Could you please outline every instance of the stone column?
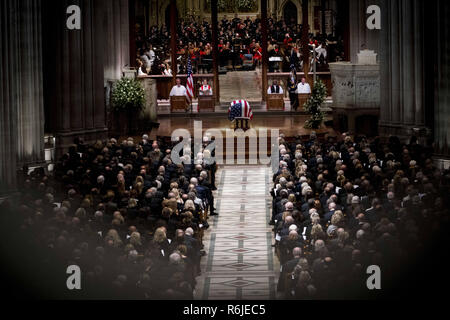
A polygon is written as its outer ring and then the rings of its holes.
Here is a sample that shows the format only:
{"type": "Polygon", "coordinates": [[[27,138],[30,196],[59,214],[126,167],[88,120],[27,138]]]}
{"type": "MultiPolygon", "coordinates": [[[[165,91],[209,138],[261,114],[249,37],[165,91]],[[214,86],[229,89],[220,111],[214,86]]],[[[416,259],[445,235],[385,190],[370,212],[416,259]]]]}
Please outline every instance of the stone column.
{"type": "Polygon", "coordinates": [[[308,22],[308,0],[303,0],[302,3],[302,32],[301,39],[302,47],[303,71],[305,75],[306,80],[308,80],[308,75],[310,64],[310,54],[309,49],[307,44],[309,39],[309,27],[310,29],[308,22]]]}
{"type": "Polygon", "coordinates": [[[176,0],[170,0],[170,38],[171,58],[172,66],[171,66],[173,78],[172,79],[172,85],[175,85],[175,81],[177,74],[178,69],[177,58],[177,29],[176,0]]]}
{"type": "Polygon", "coordinates": [[[129,25],[128,0],[117,0],[113,1],[109,0],[100,0],[104,2],[105,8],[105,17],[103,26],[105,30],[105,48],[104,52],[105,56],[104,67],[105,86],[108,80],[119,80],[122,76],[122,71],[123,67],[130,64],[129,39],[129,25]]]}
{"type": "Polygon", "coordinates": [[[213,77],[213,94],[215,98],[215,104],[220,104],[220,95],[219,74],[218,51],[218,13],[217,0],[211,0],[211,18],[212,48],[212,56],[213,60],[212,65],[214,79],[213,77]]]}
{"type": "Polygon", "coordinates": [[[379,126],[381,135],[396,135],[406,140],[413,132],[413,128],[417,128],[425,133],[424,93],[425,83],[424,75],[424,35],[423,28],[424,24],[423,17],[424,3],[419,0],[404,1],[396,0],[380,0],[382,16],[380,38],[380,85],[381,93],[379,126]]]}
{"type": "Polygon", "coordinates": [[[18,164],[39,164],[44,162],[44,120],[43,97],[42,53],[41,14],[41,0],[22,0],[18,2],[18,9],[19,13],[17,27],[19,39],[19,86],[17,110],[17,142],[18,146],[17,155],[18,164]]]}
{"type": "MultiPolygon", "coordinates": [[[[366,25],[366,21],[368,16],[366,13],[367,9],[370,5],[380,5],[380,0],[349,0],[349,13],[350,35],[350,60],[353,64],[357,62],[357,54],[363,49],[373,50],[377,53],[379,52],[380,30],[369,30],[366,25]]],[[[383,10],[381,14],[385,14],[383,10]]]]}
{"type": "Polygon", "coordinates": [[[268,41],[267,18],[267,0],[260,0],[261,12],[261,19],[262,45],[261,43],[262,49],[262,97],[263,101],[267,101],[267,93],[268,81],[267,77],[268,69],[268,45],[267,41],[268,41]]]}
{"type": "Polygon", "coordinates": [[[16,190],[16,165],[17,143],[17,107],[19,100],[18,90],[20,85],[18,76],[19,72],[19,34],[17,28],[17,24],[19,20],[18,0],[6,0],[0,2],[0,30],[1,34],[0,41],[0,96],[2,105],[0,109],[0,181],[0,195],[16,190]]]}
{"type": "Polygon", "coordinates": [[[105,9],[103,1],[89,0],[63,0],[50,3],[44,1],[44,48],[44,99],[46,106],[46,122],[48,122],[48,129],[56,135],[56,158],[73,143],[74,137],[82,137],[86,142],[90,142],[107,137],[104,79],[105,35],[104,27],[105,9]],[[66,26],[66,8],[73,3],[81,7],[81,30],[69,30],[66,26]]]}
{"type": "Polygon", "coordinates": [[[136,21],[136,1],[138,0],[129,0],[128,2],[128,6],[129,34],[129,54],[133,59],[129,62],[132,67],[137,67],[136,60],[134,58],[136,55],[137,50],[136,43],[136,27],[135,29],[136,21]]]}
{"type": "Polygon", "coordinates": [[[0,5],[1,46],[0,53],[0,94],[1,98],[0,127],[0,178],[2,182],[0,186],[0,194],[15,190],[16,185],[16,168],[25,164],[41,164],[44,160],[44,119],[42,85],[43,81],[42,72],[41,6],[41,0],[4,0],[0,5]]]}
{"type": "Polygon", "coordinates": [[[449,59],[450,55],[450,46],[448,40],[450,36],[450,23],[448,18],[450,15],[450,5],[447,1],[441,0],[437,0],[435,4],[433,15],[436,19],[433,26],[436,39],[433,50],[434,54],[435,66],[434,93],[434,133],[435,155],[436,164],[442,169],[448,169],[450,166],[450,147],[449,149],[450,138],[450,63],[449,59]]]}
{"type": "Polygon", "coordinates": [[[150,26],[159,24],[158,23],[158,10],[157,1],[153,0],[151,0],[150,3],[150,7],[149,11],[150,17],[150,26]]]}
{"type": "Polygon", "coordinates": [[[122,71],[125,66],[130,66],[129,35],[129,9],[127,0],[117,0],[113,1],[107,0],[99,0],[104,2],[105,11],[105,16],[103,26],[105,33],[105,41],[104,77],[104,86],[107,121],[107,126],[110,130],[113,126],[113,116],[110,107],[110,100],[111,90],[114,83],[122,77],[122,71]]]}

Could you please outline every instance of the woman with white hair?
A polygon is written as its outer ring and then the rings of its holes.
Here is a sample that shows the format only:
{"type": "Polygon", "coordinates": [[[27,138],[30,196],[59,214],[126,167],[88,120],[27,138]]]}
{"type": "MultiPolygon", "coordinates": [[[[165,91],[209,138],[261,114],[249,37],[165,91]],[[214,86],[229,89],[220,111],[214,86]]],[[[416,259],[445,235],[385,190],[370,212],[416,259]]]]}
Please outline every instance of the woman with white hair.
{"type": "Polygon", "coordinates": [[[109,246],[116,248],[121,247],[123,244],[118,232],[114,229],[110,229],[107,234],[105,238],[105,243],[109,246]]]}
{"type": "Polygon", "coordinates": [[[133,246],[136,250],[140,251],[142,247],[142,242],[141,235],[139,232],[135,231],[133,232],[132,232],[129,239],[129,243],[133,245],[133,246]]]}
{"type": "Polygon", "coordinates": [[[155,256],[158,259],[162,261],[167,261],[170,253],[169,246],[170,248],[170,244],[167,238],[167,229],[164,227],[160,227],[155,230],[153,237],[153,238],[150,244],[150,252],[153,252],[155,256]]]}

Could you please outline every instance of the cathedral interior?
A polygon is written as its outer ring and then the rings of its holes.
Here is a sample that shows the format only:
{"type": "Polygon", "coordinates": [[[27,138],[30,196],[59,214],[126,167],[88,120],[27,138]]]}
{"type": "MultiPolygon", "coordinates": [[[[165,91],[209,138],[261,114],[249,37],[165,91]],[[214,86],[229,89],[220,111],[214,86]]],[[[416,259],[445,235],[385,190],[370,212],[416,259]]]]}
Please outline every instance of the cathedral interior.
{"type": "MultiPolygon", "coordinates": [[[[27,245],[15,236],[12,248],[1,246],[9,260],[3,267],[18,279],[14,291],[17,296],[29,270],[23,266],[48,255],[43,279],[55,272],[54,280],[29,289],[29,296],[55,298],[220,299],[315,299],[368,297],[357,288],[344,296],[339,288],[331,288],[329,275],[318,277],[324,265],[338,273],[344,265],[357,274],[367,265],[395,260],[396,255],[417,257],[408,246],[425,247],[434,243],[425,235],[448,225],[450,146],[450,72],[449,1],[439,0],[135,0],[1,0],[0,7],[1,44],[0,49],[0,133],[0,213],[6,234],[27,230],[27,245]],[[234,163],[234,144],[215,153],[228,158],[232,163],[205,164],[212,135],[233,131],[233,125],[249,134],[260,131],[253,141],[244,137],[244,147],[263,146],[261,130],[278,130],[276,154],[276,167],[248,162],[234,163]],[[194,153],[190,165],[175,165],[170,157],[176,128],[193,133],[201,120],[200,163],[194,153]],[[101,265],[105,272],[98,288],[85,296],[63,289],[56,283],[61,278],[65,287],[66,265],[81,264],[95,281],[101,265]],[[117,86],[127,78],[143,96],[140,108],[135,111],[117,111],[117,86]],[[161,286],[148,271],[158,263],[163,260],[159,275],[174,287],[161,286]],[[38,253],[23,258],[19,253],[30,243],[36,244],[38,253]],[[188,104],[173,97],[176,88],[185,88],[188,104]],[[177,281],[182,256],[184,274],[193,274],[191,278],[177,281]],[[289,275],[298,280],[292,289],[284,268],[291,268],[289,275]],[[242,112],[242,121],[229,118],[233,111],[242,112]],[[108,281],[112,283],[110,291],[97,289],[108,281]],[[298,86],[307,84],[310,93],[301,93],[298,86]],[[10,221],[6,212],[22,212],[10,221]],[[179,231],[186,238],[176,247],[179,231]],[[251,110],[232,109],[249,104],[251,110]],[[171,240],[164,247],[158,237],[171,240]],[[92,251],[92,261],[83,253],[92,251]],[[313,111],[308,107],[320,99],[313,111]]],[[[409,286],[398,289],[393,283],[388,294],[407,294],[409,286]]],[[[336,277],[336,286],[360,281],[336,277]]],[[[394,284],[397,268],[386,267],[394,284]]],[[[251,157],[251,151],[245,152],[244,159],[251,157]]]]}

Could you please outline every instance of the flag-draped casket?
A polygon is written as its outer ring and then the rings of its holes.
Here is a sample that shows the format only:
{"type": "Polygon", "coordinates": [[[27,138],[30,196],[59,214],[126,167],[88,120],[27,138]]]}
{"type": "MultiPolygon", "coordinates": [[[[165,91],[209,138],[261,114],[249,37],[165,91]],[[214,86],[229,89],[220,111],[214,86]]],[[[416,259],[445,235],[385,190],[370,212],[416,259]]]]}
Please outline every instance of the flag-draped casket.
{"type": "Polygon", "coordinates": [[[230,121],[232,121],[236,118],[241,119],[247,119],[252,120],[253,116],[252,110],[249,103],[245,100],[234,100],[236,101],[232,101],[230,106],[228,110],[228,117],[230,121]]]}

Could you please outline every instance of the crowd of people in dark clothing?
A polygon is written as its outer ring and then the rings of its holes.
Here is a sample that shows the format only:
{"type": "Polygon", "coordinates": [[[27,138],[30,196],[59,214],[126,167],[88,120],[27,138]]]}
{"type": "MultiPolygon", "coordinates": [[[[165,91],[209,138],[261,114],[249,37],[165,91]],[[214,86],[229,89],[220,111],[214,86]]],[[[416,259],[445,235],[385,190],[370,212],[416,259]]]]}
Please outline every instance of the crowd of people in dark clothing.
{"type": "MultiPolygon", "coordinates": [[[[54,270],[56,265],[66,266],[55,272],[64,272],[68,265],[78,265],[83,274],[81,296],[86,298],[165,299],[192,299],[197,277],[200,273],[200,258],[207,253],[203,250],[202,234],[208,227],[208,216],[217,214],[214,210],[212,192],[215,188],[215,165],[207,160],[211,155],[208,150],[203,150],[194,158],[186,148],[183,160],[187,164],[175,165],[171,159],[172,142],[150,141],[145,134],[140,142],[135,142],[132,137],[119,143],[115,138],[88,146],[79,138],[56,164],[52,172],[45,172],[43,168],[35,169],[29,176],[25,171],[19,195],[19,203],[9,216],[2,205],[3,217],[9,226],[15,221],[20,232],[20,241],[30,253],[39,252],[33,261],[42,270],[54,270]]],[[[58,285],[62,292],[68,293],[64,280],[58,285]]]]}
{"type": "MultiPolygon", "coordinates": [[[[220,67],[235,70],[244,66],[253,67],[260,65],[262,55],[261,22],[259,18],[252,19],[249,17],[242,19],[237,16],[230,20],[226,16],[218,22],[218,51],[220,67]]],[[[178,73],[186,73],[187,57],[191,58],[194,73],[207,73],[211,71],[212,65],[212,42],[211,23],[206,21],[186,20],[180,20],[177,26],[177,45],[178,73]]],[[[281,57],[281,69],[279,63],[270,62],[271,71],[280,71],[289,72],[293,63],[299,72],[302,67],[301,48],[302,26],[294,21],[276,20],[268,18],[268,57],[281,57]]],[[[164,23],[161,27],[155,26],[150,27],[148,38],[138,39],[137,44],[139,51],[137,55],[138,61],[142,67],[143,73],[154,74],[167,74],[171,72],[170,45],[170,30],[164,23]]],[[[332,35],[320,34],[316,35],[309,33],[309,44],[311,51],[314,43],[317,53],[318,67],[322,66],[326,67],[328,60],[332,62],[343,58],[343,44],[341,38],[332,35]]]]}
{"type": "MultiPolygon", "coordinates": [[[[194,146],[186,147],[182,158],[184,164],[174,164],[171,155],[173,142],[162,139],[151,141],[145,134],[138,143],[131,137],[119,143],[115,138],[88,145],[78,138],[51,170],[35,169],[30,173],[24,168],[16,204],[5,201],[1,204],[2,257],[10,263],[1,265],[10,277],[16,272],[40,276],[23,285],[54,278],[58,290],[52,298],[73,297],[94,298],[157,299],[192,299],[200,269],[200,259],[207,253],[203,250],[202,235],[208,226],[208,217],[215,214],[214,199],[216,165],[209,161],[213,155],[206,147],[211,141],[206,137],[198,154],[193,156],[194,146]],[[79,297],[67,290],[65,267],[76,264],[82,271],[82,289],[79,297]]],[[[408,144],[402,144],[398,138],[392,137],[387,141],[344,135],[338,139],[331,137],[320,141],[313,132],[308,140],[280,135],[279,141],[280,151],[279,171],[273,174],[272,205],[272,220],[275,242],[274,246],[281,265],[278,290],[283,299],[359,298],[366,291],[367,267],[376,264],[383,273],[383,286],[391,283],[419,260],[435,242],[433,238],[449,225],[449,202],[450,172],[435,167],[431,158],[432,145],[421,146],[414,136],[408,144]]],[[[39,295],[46,291],[39,286],[39,295]]]]}
{"type": "MultiPolygon", "coordinates": [[[[438,170],[431,159],[432,147],[419,145],[414,136],[408,144],[402,144],[396,136],[383,143],[380,138],[371,139],[345,136],[340,141],[330,138],[320,143],[313,133],[308,141],[280,138],[280,167],[273,177],[274,186],[271,192],[273,199],[272,222],[276,239],[275,248],[280,260],[281,271],[277,289],[285,299],[352,298],[362,297],[369,292],[366,283],[368,266],[377,265],[383,274],[383,289],[390,285],[394,287],[402,276],[421,260],[427,267],[421,269],[424,273],[439,259],[441,247],[434,246],[437,252],[432,251],[435,238],[444,231],[449,222],[449,198],[450,177],[449,170],[438,170]],[[427,260],[426,252],[436,254],[432,260],[427,260]]],[[[408,282],[414,289],[414,281],[423,275],[415,273],[408,282]]]]}

